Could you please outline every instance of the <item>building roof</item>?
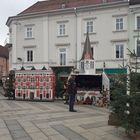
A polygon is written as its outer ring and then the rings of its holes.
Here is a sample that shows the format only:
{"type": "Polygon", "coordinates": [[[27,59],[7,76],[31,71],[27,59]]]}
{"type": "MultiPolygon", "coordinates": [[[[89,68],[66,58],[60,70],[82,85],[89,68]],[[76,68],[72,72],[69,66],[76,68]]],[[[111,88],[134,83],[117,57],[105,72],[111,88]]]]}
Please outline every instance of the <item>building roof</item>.
{"type": "Polygon", "coordinates": [[[8,59],[9,58],[9,54],[8,49],[7,47],[0,46],[0,57],[7,58],[8,59]]]}
{"type": "Polygon", "coordinates": [[[92,50],[91,51],[91,46],[88,33],[87,33],[86,37],[86,41],[85,42],[82,56],[81,60],[89,59],[93,59],[92,50]]]}
{"type": "Polygon", "coordinates": [[[96,5],[96,4],[107,3],[113,2],[126,1],[124,0],[46,0],[44,1],[40,1],[34,4],[17,15],[21,15],[34,13],[43,12],[52,10],[56,10],[64,8],[71,8],[83,6],[96,5]]]}

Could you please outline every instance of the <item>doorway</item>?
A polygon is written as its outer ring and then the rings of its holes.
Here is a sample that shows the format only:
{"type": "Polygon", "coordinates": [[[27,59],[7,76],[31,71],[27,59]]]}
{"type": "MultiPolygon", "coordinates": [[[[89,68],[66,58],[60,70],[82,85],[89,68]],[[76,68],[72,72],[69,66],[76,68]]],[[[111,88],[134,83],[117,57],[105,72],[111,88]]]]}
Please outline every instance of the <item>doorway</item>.
{"type": "Polygon", "coordinates": [[[34,98],[34,92],[30,92],[30,99],[33,100],[34,98]]]}

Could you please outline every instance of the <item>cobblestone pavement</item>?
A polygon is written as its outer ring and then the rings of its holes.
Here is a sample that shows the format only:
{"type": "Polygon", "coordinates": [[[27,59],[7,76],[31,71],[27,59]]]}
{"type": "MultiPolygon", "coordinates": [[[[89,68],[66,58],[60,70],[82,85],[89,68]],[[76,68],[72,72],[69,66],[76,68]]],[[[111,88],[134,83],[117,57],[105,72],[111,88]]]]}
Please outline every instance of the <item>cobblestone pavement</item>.
{"type": "Polygon", "coordinates": [[[0,140],[130,140],[125,135],[124,131],[120,128],[116,128],[107,124],[109,111],[107,109],[99,108],[91,106],[83,105],[75,105],[75,109],[79,112],[68,112],[68,105],[64,105],[62,101],[47,102],[38,102],[20,101],[8,100],[0,94],[0,140]]]}

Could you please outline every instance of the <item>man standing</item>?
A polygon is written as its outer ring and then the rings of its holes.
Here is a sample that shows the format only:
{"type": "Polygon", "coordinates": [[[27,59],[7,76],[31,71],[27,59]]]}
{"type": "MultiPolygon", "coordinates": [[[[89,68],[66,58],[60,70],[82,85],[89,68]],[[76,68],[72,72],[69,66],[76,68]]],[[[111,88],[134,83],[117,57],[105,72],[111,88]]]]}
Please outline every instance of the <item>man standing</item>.
{"type": "Polygon", "coordinates": [[[68,88],[67,88],[69,96],[69,111],[72,112],[78,112],[75,110],[74,109],[75,97],[77,93],[77,89],[75,79],[76,76],[75,75],[71,75],[69,79],[68,80],[68,88]]]}

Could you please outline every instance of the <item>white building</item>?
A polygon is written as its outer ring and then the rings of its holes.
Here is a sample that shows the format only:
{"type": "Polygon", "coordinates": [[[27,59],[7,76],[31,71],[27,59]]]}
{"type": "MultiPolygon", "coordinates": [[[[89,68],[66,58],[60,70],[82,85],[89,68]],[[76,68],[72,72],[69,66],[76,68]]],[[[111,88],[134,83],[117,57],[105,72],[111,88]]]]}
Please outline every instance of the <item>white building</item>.
{"type": "Polygon", "coordinates": [[[74,67],[79,68],[79,61],[82,55],[86,34],[88,31],[91,44],[93,54],[96,65],[96,70],[101,72],[104,68],[109,73],[118,73],[122,72],[121,66],[125,65],[128,56],[127,56],[126,52],[128,45],[128,12],[129,4],[127,0],[64,0],[50,0],[48,1],[41,1],[36,3],[24,11],[13,17],[9,17],[6,24],[9,28],[10,38],[10,42],[12,45],[9,57],[10,62],[9,69],[19,69],[23,65],[25,69],[29,69],[33,66],[38,69],[41,69],[44,65],[47,67],[55,67],[59,68],[66,67],[74,67]]]}
{"type": "Polygon", "coordinates": [[[129,27],[129,52],[127,53],[131,54],[130,56],[131,56],[129,62],[130,62],[129,65],[130,65],[132,70],[136,72],[136,71],[140,72],[140,64],[139,66],[140,62],[140,1],[138,0],[130,0],[129,3],[130,1],[129,10],[129,19],[128,23],[129,27]],[[134,54],[132,55],[131,52],[132,53],[134,54]]]}

